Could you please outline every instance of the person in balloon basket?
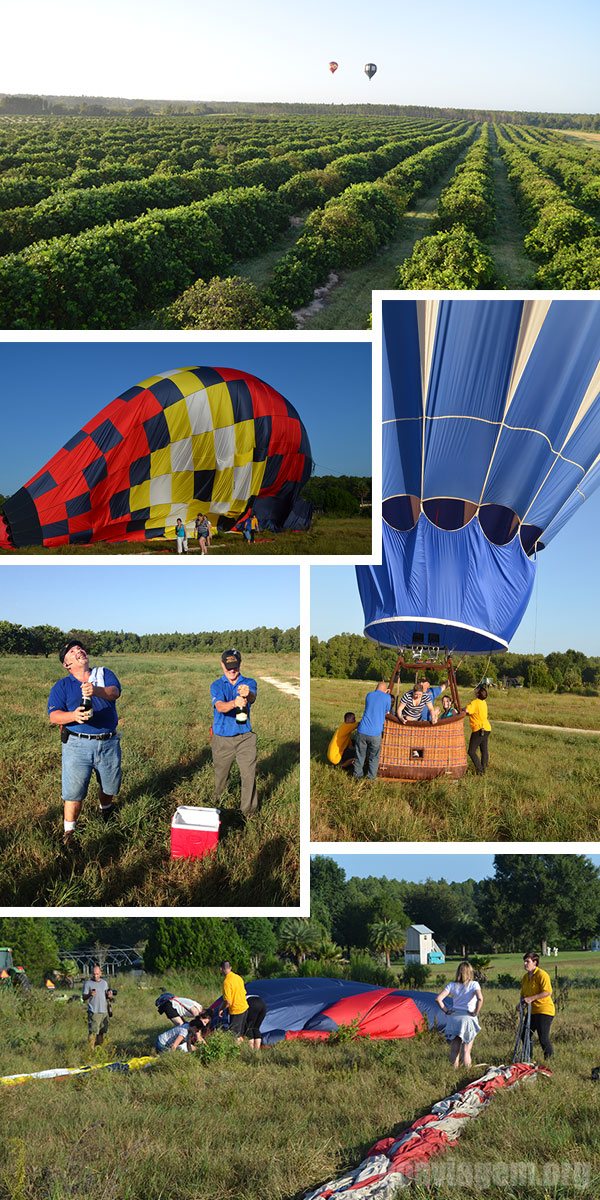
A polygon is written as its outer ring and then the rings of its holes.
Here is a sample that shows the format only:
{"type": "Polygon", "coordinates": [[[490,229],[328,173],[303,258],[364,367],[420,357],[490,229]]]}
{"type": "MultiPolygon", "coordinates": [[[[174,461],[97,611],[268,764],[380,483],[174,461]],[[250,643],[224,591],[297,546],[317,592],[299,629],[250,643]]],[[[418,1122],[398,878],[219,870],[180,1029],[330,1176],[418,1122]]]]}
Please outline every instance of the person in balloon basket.
{"type": "Polygon", "coordinates": [[[356,729],[355,742],[355,758],[353,775],[354,779],[362,779],[366,763],[367,779],[375,779],[377,775],[382,737],[386,716],[392,705],[388,684],[382,681],[377,686],[375,690],[367,694],[365,702],[365,709],[356,729]]]}
{"type": "Polygon", "coordinates": [[[241,778],[241,812],[245,818],[257,811],[256,767],[257,755],[256,736],[251,727],[250,710],[257,697],[257,680],[241,674],[241,653],[234,648],[224,651],[221,657],[222,676],[211,684],[210,692],[213,708],[213,718],[211,748],[215,775],[214,798],[215,805],[225,789],[233,763],[237,762],[241,778]]]}
{"type": "MultiPolygon", "coordinates": [[[[422,683],[415,683],[414,687],[403,694],[400,700],[397,715],[402,724],[429,720],[433,724],[437,723],[437,714],[433,702],[432,690],[426,680],[427,691],[422,683]]],[[[444,689],[439,689],[440,693],[444,689]]]]}
{"type": "Polygon", "coordinates": [[[488,717],[487,702],[487,688],[480,686],[476,692],[476,698],[466,706],[466,712],[469,716],[471,733],[469,743],[468,754],[474,765],[477,774],[481,775],[486,772],[489,760],[488,744],[491,727],[488,717]]]}
{"type": "Polygon", "coordinates": [[[114,802],[121,785],[121,754],[116,703],[121,694],[121,685],[116,675],[107,667],[90,667],[88,652],[78,639],[67,641],[59,652],[59,659],[67,674],[52,686],[48,701],[49,724],[60,727],[62,746],[62,796],[64,808],[63,846],[67,847],[72,843],[76,826],[92,775],[96,775],[100,787],[99,802],[102,819],[107,822],[114,813],[114,802]]]}

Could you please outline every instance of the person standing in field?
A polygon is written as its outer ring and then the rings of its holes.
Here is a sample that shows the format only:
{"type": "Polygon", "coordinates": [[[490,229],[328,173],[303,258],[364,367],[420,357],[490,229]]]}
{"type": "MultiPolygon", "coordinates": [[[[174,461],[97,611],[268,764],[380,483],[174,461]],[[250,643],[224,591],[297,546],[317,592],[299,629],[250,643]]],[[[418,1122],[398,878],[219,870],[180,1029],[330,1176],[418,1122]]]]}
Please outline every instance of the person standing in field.
{"type": "Polygon", "coordinates": [[[475,699],[468,704],[465,711],[469,716],[471,733],[468,750],[468,754],[474,765],[477,774],[482,776],[486,772],[489,760],[488,742],[491,726],[488,718],[487,699],[488,693],[486,687],[480,686],[477,690],[475,699]]]}
{"type": "Polygon", "coordinates": [[[107,981],[103,978],[100,966],[95,964],[92,970],[92,978],[84,982],[82,990],[82,1000],[87,1003],[88,1041],[91,1048],[102,1045],[109,1028],[110,1004],[114,994],[107,981]]]}
{"type": "Polygon", "coordinates": [[[247,1019],[249,1007],[243,978],[232,971],[230,961],[223,961],[220,965],[220,970],[223,977],[223,1005],[219,1011],[219,1017],[223,1017],[226,1009],[229,1013],[230,1020],[229,1031],[235,1035],[238,1042],[242,1042],[247,1019]]]}
{"type": "Polygon", "coordinates": [[[175,533],[176,531],[177,554],[188,553],[188,541],[186,528],[181,518],[178,517],[176,522],[175,533]]]}
{"type": "Polygon", "coordinates": [[[52,686],[47,705],[50,724],[61,727],[62,755],[62,796],[64,808],[63,846],[71,845],[83,801],[86,796],[93,772],[100,784],[100,812],[103,820],[108,822],[114,811],[114,802],[121,786],[121,749],[117,728],[118,720],[116,703],[121,694],[121,686],[115,674],[106,667],[91,668],[87,651],[77,639],[72,639],[59,652],[59,659],[68,674],[52,686]]]}
{"type": "Polygon", "coordinates": [[[520,1004],[527,1004],[531,1006],[531,1021],[530,1026],[532,1034],[537,1031],[539,1040],[542,1047],[545,1060],[553,1056],[553,1046],[550,1038],[551,1026],[556,1011],[552,997],[552,987],[549,974],[539,967],[539,955],[535,952],[529,952],[524,955],[523,962],[526,973],[521,980],[521,997],[520,1004]]]}
{"type": "Polygon", "coordinates": [[[365,709],[356,730],[355,741],[355,758],[353,775],[354,779],[362,779],[366,763],[367,770],[367,778],[373,780],[377,775],[383,730],[386,716],[390,710],[392,702],[387,682],[379,682],[375,690],[367,694],[365,701],[365,709]]]}
{"type": "Polygon", "coordinates": [[[215,806],[226,786],[233,763],[237,761],[241,778],[241,812],[245,818],[256,812],[258,805],[256,780],[257,745],[256,736],[251,727],[250,710],[257,698],[257,684],[254,678],[243,676],[240,671],[241,655],[235,648],[223,652],[221,656],[222,676],[211,684],[210,692],[213,708],[213,735],[211,741],[212,756],[215,775],[214,800],[215,806]]]}
{"type": "Polygon", "coordinates": [[[200,550],[203,555],[208,553],[208,547],[210,543],[210,526],[208,521],[204,514],[199,514],[196,518],[195,525],[196,533],[200,550]]]}
{"type": "Polygon", "coordinates": [[[454,981],[449,982],[436,998],[437,1004],[448,1017],[444,1031],[445,1038],[450,1044],[450,1061],[455,1070],[461,1062],[465,1067],[471,1067],[471,1051],[475,1037],[480,1031],[478,1016],[483,1004],[483,997],[480,985],[474,978],[474,970],[469,962],[464,961],[459,964],[454,981]],[[452,997],[453,1007],[449,1010],[444,1004],[446,997],[452,997]]]}

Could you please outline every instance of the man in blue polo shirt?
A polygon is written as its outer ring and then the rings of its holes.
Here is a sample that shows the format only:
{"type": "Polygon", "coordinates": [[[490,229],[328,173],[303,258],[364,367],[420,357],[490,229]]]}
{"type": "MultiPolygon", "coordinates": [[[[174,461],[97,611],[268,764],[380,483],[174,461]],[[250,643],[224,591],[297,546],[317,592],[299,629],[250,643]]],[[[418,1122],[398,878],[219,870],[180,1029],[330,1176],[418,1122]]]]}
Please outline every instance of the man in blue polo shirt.
{"type": "Polygon", "coordinates": [[[88,653],[79,641],[74,639],[68,642],[59,652],[59,658],[68,674],[52,686],[48,702],[49,723],[61,727],[62,755],[62,795],[64,807],[64,823],[63,846],[72,844],[76,825],[92,774],[96,774],[100,787],[100,811],[104,822],[111,817],[121,782],[121,755],[119,738],[116,731],[118,722],[116,703],[121,693],[120,684],[115,674],[106,667],[90,667],[88,653]]]}
{"type": "Polygon", "coordinates": [[[357,727],[355,738],[355,749],[354,778],[358,779],[362,778],[366,758],[367,770],[367,778],[375,779],[377,775],[382,736],[386,715],[390,710],[392,702],[387,683],[381,681],[375,690],[366,696],[364,713],[357,727]]]}
{"type": "Polygon", "coordinates": [[[241,778],[241,813],[246,818],[258,809],[256,785],[256,735],[252,731],[250,719],[250,709],[257,697],[257,684],[255,679],[241,675],[241,654],[235,649],[228,649],[221,654],[222,676],[212,683],[210,691],[213,708],[212,754],[215,773],[215,785],[214,796],[216,804],[225,788],[233,762],[237,761],[241,778]]]}

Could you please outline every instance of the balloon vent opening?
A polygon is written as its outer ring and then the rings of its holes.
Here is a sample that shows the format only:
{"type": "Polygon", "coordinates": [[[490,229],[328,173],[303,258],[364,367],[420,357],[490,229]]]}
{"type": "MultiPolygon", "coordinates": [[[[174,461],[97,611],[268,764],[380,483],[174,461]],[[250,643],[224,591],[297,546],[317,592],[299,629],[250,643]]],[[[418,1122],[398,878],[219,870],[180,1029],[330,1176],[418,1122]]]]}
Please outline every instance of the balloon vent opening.
{"type": "Polygon", "coordinates": [[[423,510],[432,524],[446,531],[452,531],[460,529],[469,523],[477,511],[476,505],[471,502],[453,498],[440,497],[424,500],[423,505],[423,510]]]}
{"type": "Polygon", "coordinates": [[[513,539],[518,529],[519,523],[518,515],[511,509],[502,505],[488,504],[481,507],[479,511],[479,518],[480,524],[488,540],[497,545],[506,545],[513,539]]]}
{"type": "Polygon", "coordinates": [[[416,525],[420,514],[420,499],[414,495],[398,495],[384,500],[382,506],[382,515],[387,524],[398,531],[408,531],[416,525]]]}

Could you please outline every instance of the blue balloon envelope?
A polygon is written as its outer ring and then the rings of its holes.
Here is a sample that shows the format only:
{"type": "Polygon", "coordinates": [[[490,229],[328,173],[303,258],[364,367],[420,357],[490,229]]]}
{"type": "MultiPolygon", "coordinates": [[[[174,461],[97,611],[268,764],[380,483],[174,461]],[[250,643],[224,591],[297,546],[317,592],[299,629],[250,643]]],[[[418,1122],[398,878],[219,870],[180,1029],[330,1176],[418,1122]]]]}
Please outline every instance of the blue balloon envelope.
{"type": "Polygon", "coordinates": [[[383,300],[382,426],[383,452],[383,560],[381,566],[357,568],[358,585],[365,616],[365,634],[382,645],[397,647],[418,644],[469,653],[505,650],[525,613],[535,579],[535,551],[548,543],[600,482],[600,302],[593,300],[476,300],[465,298],[446,300],[383,300]]]}

